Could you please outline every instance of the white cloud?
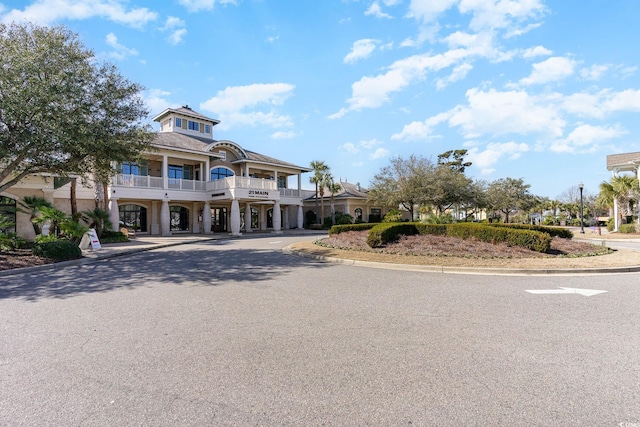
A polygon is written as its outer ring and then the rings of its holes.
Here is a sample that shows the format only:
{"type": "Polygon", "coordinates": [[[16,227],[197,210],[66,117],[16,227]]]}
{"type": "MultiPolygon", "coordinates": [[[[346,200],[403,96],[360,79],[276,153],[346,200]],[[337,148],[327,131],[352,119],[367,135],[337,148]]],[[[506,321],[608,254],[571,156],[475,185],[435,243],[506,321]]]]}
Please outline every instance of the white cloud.
{"type": "Polygon", "coordinates": [[[370,149],[374,148],[375,146],[383,144],[383,142],[374,138],[374,139],[367,140],[363,140],[359,142],[360,146],[365,148],[370,149]]]}
{"type": "Polygon", "coordinates": [[[605,64],[595,64],[588,68],[584,68],[580,70],[580,75],[583,79],[590,80],[598,80],[609,70],[610,66],[605,64]]]}
{"type": "Polygon", "coordinates": [[[373,159],[380,159],[388,156],[390,152],[389,151],[389,150],[383,148],[379,148],[375,150],[375,152],[370,155],[370,158],[373,159]]]}
{"type": "Polygon", "coordinates": [[[293,93],[295,86],[283,83],[273,83],[271,84],[255,84],[244,86],[229,87],[217,93],[216,96],[200,104],[201,109],[218,114],[222,122],[219,126],[224,129],[237,125],[265,125],[273,127],[284,127],[293,125],[291,117],[278,114],[274,108],[283,104],[293,93]],[[258,107],[267,108],[269,112],[255,111],[258,107]]]}
{"type": "Polygon", "coordinates": [[[170,108],[179,107],[180,105],[176,103],[172,103],[168,100],[168,96],[172,94],[170,92],[159,89],[151,89],[143,92],[143,97],[144,101],[152,116],[154,116],[165,110],[166,108],[170,108]]]}
{"type": "Polygon", "coordinates": [[[525,85],[542,84],[554,81],[559,81],[573,74],[576,64],[573,60],[563,57],[552,57],[540,63],[533,64],[533,71],[529,77],[521,79],[520,83],[525,85]]]}
{"type": "Polygon", "coordinates": [[[493,89],[486,92],[475,88],[466,91],[468,105],[455,107],[449,120],[449,125],[461,127],[465,138],[474,138],[486,134],[497,135],[514,133],[521,134],[539,133],[552,135],[556,137],[561,137],[566,123],[559,115],[558,108],[554,103],[543,96],[538,97],[529,95],[526,91],[513,91],[499,92],[493,89]]]}
{"type": "Polygon", "coordinates": [[[338,118],[353,110],[358,111],[364,108],[376,108],[387,102],[391,93],[402,90],[414,81],[424,78],[426,71],[436,71],[447,67],[467,56],[469,52],[464,49],[455,49],[442,54],[433,55],[425,54],[412,56],[395,62],[389,67],[387,72],[374,77],[365,76],[358,81],[352,84],[352,97],[346,101],[350,105],[329,116],[330,119],[338,118]]]}
{"type": "Polygon", "coordinates": [[[622,91],[614,92],[609,89],[605,89],[595,93],[588,93],[582,92],[573,94],[562,98],[561,103],[562,108],[569,113],[585,117],[602,118],[609,114],[617,112],[640,112],[640,90],[629,89],[622,91]]]}
{"type": "Polygon", "coordinates": [[[459,0],[440,0],[436,1],[432,0],[411,0],[409,7],[408,17],[412,17],[425,23],[431,23],[437,20],[438,16],[456,4],[459,0]]]}
{"type": "Polygon", "coordinates": [[[278,132],[274,132],[271,136],[271,139],[289,139],[293,138],[297,136],[297,133],[292,131],[276,131],[278,132]]]}
{"type": "Polygon", "coordinates": [[[167,32],[165,31],[170,31],[170,33],[166,39],[169,43],[175,46],[176,45],[182,42],[187,33],[185,26],[185,21],[177,17],[169,16],[165,22],[164,26],[160,28],[160,31],[167,32]]]}
{"type": "Polygon", "coordinates": [[[382,10],[380,6],[377,1],[376,3],[375,0],[365,12],[365,15],[368,16],[372,15],[378,18],[383,18],[388,19],[392,18],[392,16],[386,13],[382,12],[382,10]]]}
{"type": "Polygon", "coordinates": [[[624,129],[617,125],[611,126],[595,126],[587,124],[583,124],[575,128],[565,139],[556,141],[550,147],[551,151],[558,152],[594,152],[598,150],[598,143],[617,138],[627,133],[624,129]]]}
{"type": "Polygon", "coordinates": [[[346,63],[354,63],[359,60],[369,57],[371,53],[375,50],[376,46],[379,42],[379,40],[373,39],[362,39],[354,42],[351,51],[344,57],[343,62],[346,63]]]}
{"type": "Polygon", "coordinates": [[[114,33],[109,33],[106,37],[106,43],[115,50],[109,53],[109,57],[119,60],[125,59],[130,56],[136,56],[140,53],[134,48],[129,48],[119,43],[117,37],[114,33]]]}
{"type": "Polygon", "coordinates": [[[483,175],[491,174],[496,170],[493,167],[501,158],[506,157],[511,160],[517,159],[524,153],[529,151],[530,147],[526,143],[507,142],[505,143],[489,143],[482,152],[478,147],[470,148],[467,153],[467,160],[471,162],[473,166],[478,167],[483,175]]]}
{"type": "Polygon", "coordinates": [[[460,80],[463,80],[467,75],[473,68],[472,64],[467,63],[463,63],[455,67],[452,72],[448,77],[440,79],[436,82],[436,86],[439,90],[443,89],[450,84],[460,80]]]}
{"type": "Polygon", "coordinates": [[[178,29],[172,32],[167,38],[170,44],[175,45],[176,45],[182,42],[188,31],[184,28],[181,29],[178,29]]]}
{"type": "Polygon", "coordinates": [[[527,59],[536,57],[541,56],[548,56],[554,53],[550,50],[542,46],[537,46],[535,47],[526,49],[523,53],[522,56],[527,59]]]}
{"type": "Polygon", "coordinates": [[[460,0],[458,7],[461,14],[472,13],[472,17],[469,27],[474,30],[509,28],[527,20],[539,18],[545,13],[546,9],[542,0],[460,0]]]}
{"type": "Polygon", "coordinates": [[[121,0],[39,0],[26,7],[22,10],[12,9],[2,17],[2,22],[7,23],[12,21],[21,22],[27,21],[40,24],[47,25],[63,20],[81,20],[96,17],[101,17],[111,21],[137,28],[143,27],[148,22],[157,19],[157,13],[145,8],[134,8],[127,10],[124,4],[128,3],[121,0]]]}
{"type": "Polygon", "coordinates": [[[348,142],[339,147],[342,150],[347,152],[351,154],[355,154],[361,151],[356,146],[356,145],[350,142],[348,142]]]}
{"type": "Polygon", "coordinates": [[[422,122],[416,121],[404,126],[402,132],[392,135],[391,140],[423,140],[433,138],[432,132],[434,127],[443,122],[447,121],[451,116],[453,112],[445,112],[428,118],[422,122]]]}
{"type": "Polygon", "coordinates": [[[184,6],[191,12],[196,12],[202,10],[213,10],[216,3],[223,4],[221,5],[231,4],[236,5],[238,0],[178,0],[178,3],[184,6]]]}

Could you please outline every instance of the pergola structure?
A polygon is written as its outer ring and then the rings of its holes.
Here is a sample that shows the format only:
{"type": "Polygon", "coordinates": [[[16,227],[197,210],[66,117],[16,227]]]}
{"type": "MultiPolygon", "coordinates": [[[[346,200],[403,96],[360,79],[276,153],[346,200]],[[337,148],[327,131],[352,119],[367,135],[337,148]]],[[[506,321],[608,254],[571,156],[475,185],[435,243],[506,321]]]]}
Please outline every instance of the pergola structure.
{"type": "MultiPolygon", "coordinates": [[[[625,153],[609,155],[607,157],[607,170],[611,171],[614,178],[621,172],[633,172],[640,180],[640,152],[633,152],[629,153],[625,153]]],[[[618,203],[617,198],[614,201],[614,211],[615,231],[618,231],[619,226],[618,203]]]]}

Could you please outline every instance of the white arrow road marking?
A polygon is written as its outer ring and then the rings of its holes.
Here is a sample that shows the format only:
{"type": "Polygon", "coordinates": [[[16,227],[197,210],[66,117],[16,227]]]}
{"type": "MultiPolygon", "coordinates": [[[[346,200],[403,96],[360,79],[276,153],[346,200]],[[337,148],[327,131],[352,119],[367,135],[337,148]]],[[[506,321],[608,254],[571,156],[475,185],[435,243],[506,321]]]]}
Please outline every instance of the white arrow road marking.
{"type": "Polygon", "coordinates": [[[592,296],[608,292],[609,291],[599,290],[582,289],[574,288],[566,288],[562,287],[558,289],[542,290],[526,290],[526,292],[533,294],[578,294],[589,297],[592,296]]]}

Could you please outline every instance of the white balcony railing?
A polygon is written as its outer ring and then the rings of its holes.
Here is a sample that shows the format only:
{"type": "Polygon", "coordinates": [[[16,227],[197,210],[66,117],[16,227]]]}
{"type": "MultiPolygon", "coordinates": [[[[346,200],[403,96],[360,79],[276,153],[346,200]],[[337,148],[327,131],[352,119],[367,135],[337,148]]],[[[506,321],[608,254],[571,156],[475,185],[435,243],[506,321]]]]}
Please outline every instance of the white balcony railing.
{"type": "MultiPolygon", "coordinates": [[[[245,188],[259,190],[277,190],[277,185],[276,181],[257,178],[233,176],[226,178],[208,182],[191,180],[167,178],[167,189],[176,190],[205,191],[213,191],[236,188],[245,188]]],[[[158,177],[131,175],[121,175],[115,175],[112,179],[112,185],[118,187],[137,187],[142,188],[165,189],[164,178],[158,177]]],[[[282,191],[286,191],[289,197],[297,197],[297,190],[287,189],[280,189],[282,195],[282,191]]]]}
{"type": "Polygon", "coordinates": [[[133,175],[124,175],[120,174],[113,177],[112,180],[112,185],[122,187],[138,187],[155,188],[162,189],[164,185],[164,180],[160,177],[143,176],[133,175]]]}
{"type": "Polygon", "coordinates": [[[287,197],[298,198],[299,196],[299,190],[295,189],[281,188],[279,189],[281,197],[287,197]]]}
{"type": "Polygon", "coordinates": [[[257,178],[234,176],[207,182],[206,185],[207,191],[216,191],[235,188],[243,188],[259,190],[277,190],[277,185],[276,181],[257,178]]]}

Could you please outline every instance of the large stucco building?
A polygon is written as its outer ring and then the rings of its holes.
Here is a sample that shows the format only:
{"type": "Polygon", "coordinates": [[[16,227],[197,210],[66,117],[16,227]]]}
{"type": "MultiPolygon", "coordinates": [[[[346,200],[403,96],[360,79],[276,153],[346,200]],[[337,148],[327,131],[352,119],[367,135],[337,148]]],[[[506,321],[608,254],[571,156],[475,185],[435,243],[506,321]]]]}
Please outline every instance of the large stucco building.
{"type": "MultiPolygon", "coordinates": [[[[219,121],[197,113],[187,106],[175,109],[169,108],[152,118],[161,126],[152,144],[154,150],[144,154],[142,161],[117,164],[117,172],[107,187],[110,218],[115,230],[123,226],[142,234],[169,236],[178,233],[228,233],[235,235],[256,230],[268,230],[279,232],[284,229],[303,227],[303,204],[302,175],[310,169],[248,150],[233,141],[213,139],[213,130],[219,121]]],[[[0,206],[8,209],[24,196],[36,196],[45,198],[62,211],[70,213],[70,184],[50,176],[31,176],[1,194],[0,206]]],[[[93,209],[96,204],[96,192],[91,182],[78,185],[77,197],[79,210],[93,209]]],[[[28,214],[17,212],[15,232],[27,238],[35,238],[28,214]]]]}

